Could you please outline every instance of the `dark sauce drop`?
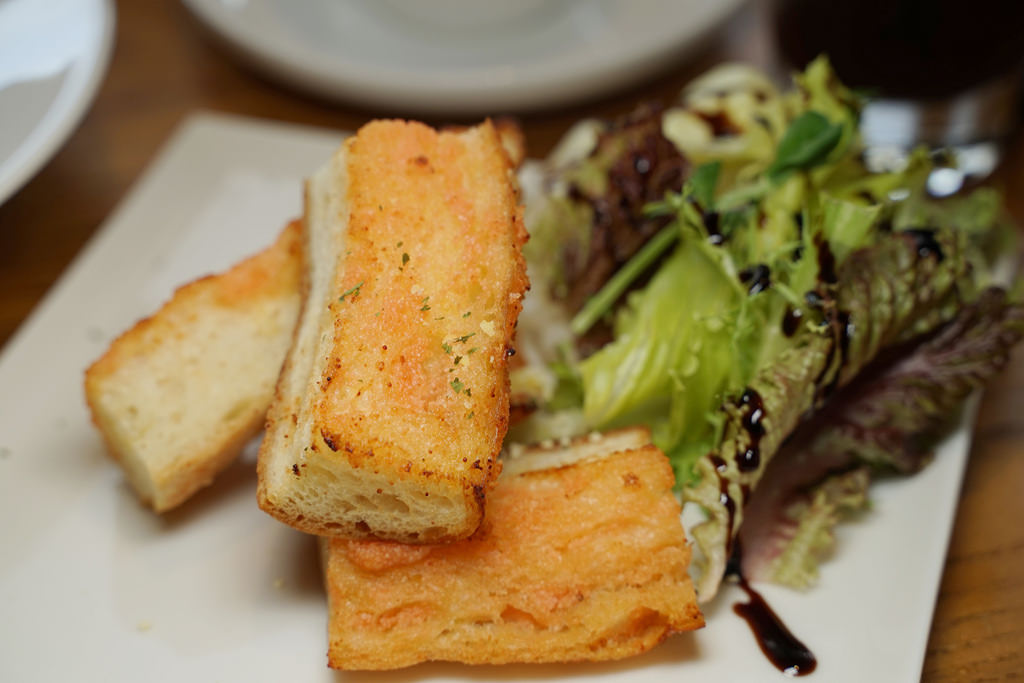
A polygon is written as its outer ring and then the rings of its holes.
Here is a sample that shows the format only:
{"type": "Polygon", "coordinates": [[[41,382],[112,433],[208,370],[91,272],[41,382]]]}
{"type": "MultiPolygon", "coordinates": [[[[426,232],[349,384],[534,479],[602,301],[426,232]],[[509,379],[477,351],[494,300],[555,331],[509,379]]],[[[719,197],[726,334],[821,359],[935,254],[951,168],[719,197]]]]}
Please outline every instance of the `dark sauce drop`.
{"type": "Polygon", "coordinates": [[[770,268],[765,264],[756,264],[740,271],[739,276],[740,280],[748,287],[748,295],[754,295],[759,293],[770,287],[771,283],[770,278],[770,268]]]}
{"type": "Polygon", "coordinates": [[[758,445],[751,445],[742,453],[737,455],[737,465],[739,470],[743,472],[749,472],[757,469],[760,463],[760,451],[758,445]]]}
{"type": "Polygon", "coordinates": [[[763,407],[760,404],[760,399],[757,406],[752,407],[750,412],[744,417],[743,422],[744,427],[752,437],[759,438],[763,436],[765,431],[764,427],[761,421],[764,415],[763,407]]]}
{"type": "Polygon", "coordinates": [[[798,234],[801,236],[803,235],[804,221],[804,216],[802,211],[798,211],[793,214],[793,220],[797,227],[798,234]]]}
{"type": "Polygon", "coordinates": [[[747,622],[754,634],[762,651],[775,667],[788,676],[801,676],[810,674],[815,670],[817,662],[814,655],[786,626],[758,592],[751,588],[744,578],[739,576],[739,585],[747,594],[749,601],[745,603],[737,603],[733,605],[733,611],[747,622]]]}
{"type": "Polygon", "coordinates": [[[739,547],[738,543],[726,568],[726,576],[735,576],[748,598],[748,603],[734,603],[733,611],[747,622],[756,639],[761,650],[776,668],[786,675],[794,677],[808,675],[816,669],[817,662],[814,655],[805,644],[793,634],[757,591],[752,588],[742,574],[739,547]]]}
{"type": "Polygon", "coordinates": [[[750,440],[750,444],[743,453],[737,454],[737,467],[742,472],[749,472],[757,469],[760,464],[760,452],[759,447],[760,441],[765,433],[765,428],[762,421],[765,416],[762,397],[754,390],[749,388],[744,391],[740,399],[740,403],[743,410],[742,425],[750,440]]]}
{"type": "Polygon", "coordinates": [[[716,246],[723,244],[726,239],[721,231],[720,222],[720,214],[716,211],[705,211],[702,216],[706,230],[708,234],[708,239],[710,243],[716,246]]]}
{"type": "Polygon", "coordinates": [[[814,290],[811,290],[805,293],[805,300],[809,307],[820,312],[823,309],[825,301],[824,297],[818,292],[814,290]]]}
{"type": "Polygon", "coordinates": [[[798,308],[788,307],[784,315],[782,322],[782,328],[783,334],[787,337],[792,337],[797,331],[803,316],[802,311],[798,308]]]}
{"type": "Polygon", "coordinates": [[[720,504],[724,507],[728,515],[728,524],[727,529],[731,531],[727,536],[727,540],[726,544],[727,552],[731,552],[734,536],[731,532],[734,524],[736,509],[736,503],[728,491],[728,479],[723,476],[719,476],[719,483],[720,491],[719,500],[720,504]]]}
{"type": "Polygon", "coordinates": [[[796,262],[802,258],[804,246],[803,244],[804,226],[804,217],[803,212],[795,212],[793,215],[793,220],[797,230],[798,242],[791,255],[791,261],[796,262]]]}
{"type": "MultiPolygon", "coordinates": [[[[728,529],[732,530],[736,511],[736,503],[728,491],[729,479],[725,476],[728,468],[726,461],[718,455],[710,454],[708,457],[718,476],[720,493],[719,494],[719,502],[725,509],[728,515],[728,529]]],[[[727,552],[731,550],[732,538],[731,532],[727,537],[727,552]]]]}
{"type": "Polygon", "coordinates": [[[838,277],[836,269],[836,261],[828,242],[819,234],[815,240],[816,244],[819,267],[819,279],[824,282],[830,284],[834,284],[838,282],[838,277]]]}
{"type": "Polygon", "coordinates": [[[935,257],[937,262],[942,262],[944,258],[944,254],[941,246],[935,236],[935,230],[924,228],[903,229],[902,233],[907,235],[913,238],[919,258],[935,257]]]}
{"type": "Polygon", "coordinates": [[[736,509],[735,502],[729,494],[726,488],[725,479],[723,479],[720,489],[720,502],[727,511],[729,515],[729,526],[731,529],[736,509]]]}

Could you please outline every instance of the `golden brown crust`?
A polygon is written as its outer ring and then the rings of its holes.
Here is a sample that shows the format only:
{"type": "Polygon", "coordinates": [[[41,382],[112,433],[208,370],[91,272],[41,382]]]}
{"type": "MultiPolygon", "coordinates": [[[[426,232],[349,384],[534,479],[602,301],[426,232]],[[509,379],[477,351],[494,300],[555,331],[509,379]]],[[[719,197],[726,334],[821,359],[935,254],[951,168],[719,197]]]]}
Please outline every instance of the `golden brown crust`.
{"type": "MultiPolygon", "coordinates": [[[[474,149],[460,135],[438,134],[423,125],[386,123],[367,125],[349,147],[349,231],[346,266],[331,307],[338,335],[320,385],[324,395],[317,408],[318,424],[330,449],[344,452],[355,468],[384,450],[426,444],[425,452],[466,441],[460,453],[484,455],[483,468],[488,469],[500,446],[501,425],[507,423],[508,399],[505,358],[526,283],[520,248],[525,239],[520,213],[507,192],[496,192],[492,177],[508,174],[506,163],[492,148],[479,159],[468,158],[474,149]],[[464,437],[480,433],[482,427],[491,433],[484,447],[464,437]],[[369,414],[376,414],[371,426],[366,426],[369,414]]],[[[462,464],[427,457],[400,463],[399,476],[411,466],[418,477],[429,471],[440,477],[462,476],[462,464]]],[[[469,485],[483,485],[488,477],[479,469],[469,485]]]]}
{"type": "Polygon", "coordinates": [[[704,624],[687,571],[690,554],[679,517],[680,507],[672,493],[674,477],[667,459],[654,446],[649,446],[555,469],[502,477],[489,498],[485,524],[473,538],[446,545],[412,546],[386,542],[332,539],[324,543],[329,611],[329,664],[341,669],[390,669],[432,660],[485,664],[616,659],[645,652],[673,632],[695,629],[704,624]]]}
{"type": "MultiPolygon", "coordinates": [[[[518,120],[509,115],[486,120],[494,129],[498,136],[507,157],[512,167],[517,170],[524,162],[526,158],[526,142],[525,135],[518,120]]],[[[453,133],[461,133],[471,129],[466,126],[448,126],[442,130],[453,133]]]]}
{"type": "Polygon", "coordinates": [[[326,295],[303,314],[303,339],[289,355],[303,358],[287,362],[258,464],[260,507],[302,531],[324,535],[369,536],[424,542],[466,537],[479,525],[486,493],[500,470],[497,457],[510,415],[507,354],[527,283],[521,248],[526,238],[511,162],[490,122],[461,132],[438,132],[420,123],[376,120],[346,142],[343,157],[333,160],[333,176],[317,175],[306,195],[310,234],[326,232],[325,222],[345,222],[336,263],[331,265],[330,281],[326,295]],[[310,218],[310,206],[327,206],[329,192],[345,192],[341,207],[315,212],[328,218],[310,218]],[[436,522],[415,510],[419,504],[439,510],[442,503],[447,507],[443,521],[436,522]],[[344,492],[346,499],[323,504],[325,487],[344,492]],[[329,342],[321,356],[310,339],[324,336],[329,342]],[[317,333],[305,323],[323,315],[317,333]]]}
{"type": "Polygon", "coordinates": [[[118,337],[85,372],[85,394],[94,424],[99,428],[111,456],[121,465],[141,499],[160,513],[180,505],[234,460],[248,441],[260,431],[271,396],[271,390],[297,315],[299,283],[303,269],[300,221],[294,221],[285,228],[273,245],[220,274],[207,276],[180,287],[157,313],[142,320],[118,337]],[[201,361],[189,362],[195,354],[217,352],[247,354],[269,381],[250,383],[254,377],[198,376],[201,361]],[[187,382],[200,394],[203,382],[246,384],[240,391],[221,393],[232,405],[221,405],[207,394],[204,406],[182,405],[187,382]],[[247,346],[234,347],[228,330],[215,328],[219,323],[246,320],[266,335],[250,335],[247,346]],[[198,427],[181,416],[193,408],[221,415],[223,419],[198,427]],[[160,442],[146,436],[156,430],[166,430],[169,436],[160,442]]]}

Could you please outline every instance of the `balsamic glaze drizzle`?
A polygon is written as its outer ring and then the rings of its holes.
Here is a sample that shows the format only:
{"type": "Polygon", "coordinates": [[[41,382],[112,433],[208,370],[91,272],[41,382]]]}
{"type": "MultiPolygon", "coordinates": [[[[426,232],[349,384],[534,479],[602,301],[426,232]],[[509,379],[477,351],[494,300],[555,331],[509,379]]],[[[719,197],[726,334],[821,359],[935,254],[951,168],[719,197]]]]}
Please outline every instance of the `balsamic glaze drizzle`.
{"type": "Polygon", "coordinates": [[[792,337],[798,330],[803,314],[799,308],[788,307],[784,315],[782,322],[782,328],[783,334],[787,337],[792,337]]]}
{"type": "Polygon", "coordinates": [[[921,258],[934,257],[937,262],[942,262],[944,258],[944,254],[941,246],[935,236],[935,230],[928,228],[911,228],[900,231],[904,234],[913,238],[918,255],[921,258]]]}
{"type": "Polygon", "coordinates": [[[817,663],[814,655],[786,626],[758,592],[751,588],[741,575],[739,585],[747,594],[750,602],[733,604],[733,611],[747,622],[754,634],[762,651],[775,667],[788,676],[802,676],[814,672],[817,663]]]}
{"type": "Polygon", "coordinates": [[[777,669],[788,676],[804,676],[813,672],[817,664],[816,658],[806,645],[791,632],[758,592],[751,587],[741,572],[740,550],[738,542],[726,569],[726,576],[734,576],[747,596],[749,602],[733,604],[733,611],[747,622],[753,633],[761,650],[777,669]]]}
{"type": "Polygon", "coordinates": [[[748,286],[748,295],[752,296],[765,290],[771,286],[770,270],[767,265],[762,263],[751,266],[740,271],[739,276],[740,280],[748,286]]]}
{"type": "Polygon", "coordinates": [[[716,211],[704,211],[702,215],[703,220],[708,236],[708,240],[712,245],[719,246],[725,242],[725,238],[721,230],[720,223],[720,214],[716,211]]]}
{"type": "Polygon", "coordinates": [[[742,424],[750,439],[750,444],[744,452],[737,455],[737,467],[742,472],[749,472],[757,469],[760,464],[760,442],[765,433],[765,428],[762,422],[765,415],[762,397],[754,390],[747,387],[740,399],[740,406],[743,411],[742,424]]]}
{"type": "Polygon", "coordinates": [[[815,242],[819,267],[819,279],[823,282],[829,284],[834,284],[838,282],[838,275],[836,269],[836,260],[828,241],[820,234],[815,237],[815,242]]]}
{"type": "Polygon", "coordinates": [[[733,527],[736,510],[736,504],[728,490],[729,481],[726,477],[727,464],[724,459],[717,455],[712,454],[708,456],[717,473],[719,484],[719,501],[726,511],[728,515],[728,524],[727,528],[730,532],[727,538],[727,552],[731,550],[731,544],[733,536],[731,532],[733,527]]]}

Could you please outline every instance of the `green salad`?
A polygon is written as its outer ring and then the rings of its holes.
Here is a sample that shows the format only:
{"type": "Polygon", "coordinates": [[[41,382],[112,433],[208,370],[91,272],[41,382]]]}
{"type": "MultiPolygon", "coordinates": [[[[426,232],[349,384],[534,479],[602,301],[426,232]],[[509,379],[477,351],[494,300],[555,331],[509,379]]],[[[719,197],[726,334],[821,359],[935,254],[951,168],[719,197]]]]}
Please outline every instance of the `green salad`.
{"type": "Polygon", "coordinates": [[[746,575],[800,587],[811,585],[841,513],[866,505],[868,484],[881,472],[913,472],[924,464],[963,400],[1001,367],[1024,328],[1021,289],[998,284],[999,259],[1013,252],[1013,231],[1003,218],[999,194],[986,187],[939,200],[927,194],[927,175],[949,160],[923,150],[914,152],[897,172],[869,171],[857,131],[859,98],[838,81],[826,60],[818,59],[785,92],[748,66],[725,65],[694,81],[671,108],[645,106],[616,122],[583,122],[550,156],[537,187],[527,195],[528,261],[533,287],[520,323],[520,345],[528,363],[513,373],[513,393],[533,411],[509,432],[511,441],[527,442],[643,424],[674,465],[680,496],[704,514],[691,532],[700,554],[699,596],[710,600],[741,544],[746,575]]]}

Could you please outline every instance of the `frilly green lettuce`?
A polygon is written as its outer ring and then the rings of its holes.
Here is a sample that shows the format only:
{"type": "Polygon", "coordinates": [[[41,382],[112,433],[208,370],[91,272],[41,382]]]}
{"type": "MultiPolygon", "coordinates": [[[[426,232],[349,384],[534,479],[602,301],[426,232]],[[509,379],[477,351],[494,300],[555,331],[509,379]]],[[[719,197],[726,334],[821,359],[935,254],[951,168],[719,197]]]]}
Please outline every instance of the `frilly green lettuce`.
{"type": "Polygon", "coordinates": [[[833,528],[849,514],[866,507],[868,483],[879,473],[914,473],[930,460],[936,441],[946,434],[961,403],[1006,365],[1012,348],[1024,334],[1024,310],[1019,293],[1010,294],[996,286],[985,289],[976,301],[963,307],[955,318],[925,339],[888,352],[864,371],[813,419],[800,424],[768,466],[744,509],[746,521],[739,531],[744,575],[753,580],[764,580],[804,589],[816,582],[819,562],[830,554],[834,543],[833,528]]]}
{"type": "MultiPolygon", "coordinates": [[[[881,354],[919,342],[969,307],[990,283],[994,259],[1007,242],[997,199],[988,189],[941,203],[927,196],[923,187],[934,162],[925,152],[914,153],[899,172],[874,173],[865,167],[857,134],[858,100],[840,84],[824,59],[795,76],[795,88],[783,93],[757,71],[737,66],[720,67],[698,80],[667,110],[646,109],[618,124],[601,124],[559,154],[537,222],[531,225],[534,260],[553,298],[587,292],[586,303],[569,305],[576,347],[564,348],[549,372],[537,414],[511,432],[518,439],[549,437],[643,423],[672,461],[684,500],[701,506],[707,520],[691,529],[704,561],[697,589],[702,601],[714,596],[744,519],[746,502],[783,443],[807,418],[823,408],[881,354]],[[595,348],[594,331],[608,336],[595,348]]],[[[825,548],[836,512],[855,503],[858,475],[813,483],[820,494],[792,509],[799,518],[777,574],[799,583],[813,575],[814,554],[798,549],[825,548]]]]}

